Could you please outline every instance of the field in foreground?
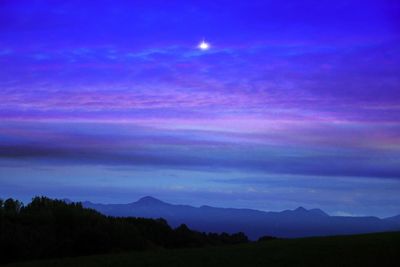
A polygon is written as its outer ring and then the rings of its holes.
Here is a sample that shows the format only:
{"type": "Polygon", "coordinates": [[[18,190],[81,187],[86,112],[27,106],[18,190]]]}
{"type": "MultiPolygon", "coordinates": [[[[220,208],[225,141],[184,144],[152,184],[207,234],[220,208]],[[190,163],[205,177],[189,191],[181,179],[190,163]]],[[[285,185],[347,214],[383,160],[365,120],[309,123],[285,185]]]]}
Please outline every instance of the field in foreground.
{"type": "Polygon", "coordinates": [[[28,262],[7,265],[8,267],[53,266],[83,266],[87,267],[94,266],[98,267],[107,266],[119,267],[126,266],[240,266],[399,266],[400,240],[400,232],[347,236],[324,237],[283,240],[277,240],[239,245],[193,249],[185,249],[163,250],[102,255],[28,262]]]}

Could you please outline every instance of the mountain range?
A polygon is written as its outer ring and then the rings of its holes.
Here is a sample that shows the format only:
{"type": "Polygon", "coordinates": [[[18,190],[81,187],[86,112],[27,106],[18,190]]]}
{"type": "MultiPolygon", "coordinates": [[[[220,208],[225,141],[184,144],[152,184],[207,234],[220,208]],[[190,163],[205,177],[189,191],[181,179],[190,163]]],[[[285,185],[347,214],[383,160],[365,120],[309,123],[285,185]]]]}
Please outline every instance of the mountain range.
{"type": "Polygon", "coordinates": [[[108,216],[127,217],[164,218],[172,227],[176,227],[181,224],[185,224],[192,229],[205,232],[222,232],[233,233],[241,231],[245,233],[249,238],[254,240],[262,236],[272,236],[284,238],[354,234],[391,231],[400,231],[400,215],[383,219],[371,216],[363,217],[331,216],[319,209],[307,209],[300,207],[294,210],[287,210],[279,212],[268,212],[250,209],[222,208],[207,206],[195,207],[187,205],[178,205],[170,204],[149,196],[142,198],[135,202],[126,204],[98,204],[86,201],[82,203],[84,207],[94,209],[108,216]]]}

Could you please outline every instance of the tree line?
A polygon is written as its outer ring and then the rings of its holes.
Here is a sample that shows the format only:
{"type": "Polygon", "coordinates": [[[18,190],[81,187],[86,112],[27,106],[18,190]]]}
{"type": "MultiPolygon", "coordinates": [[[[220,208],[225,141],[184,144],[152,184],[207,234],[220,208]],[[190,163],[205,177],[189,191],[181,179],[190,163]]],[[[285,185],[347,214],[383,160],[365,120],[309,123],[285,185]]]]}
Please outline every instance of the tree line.
{"type": "Polygon", "coordinates": [[[36,197],[25,207],[22,202],[10,198],[4,201],[0,199],[0,263],[24,260],[96,254],[134,250],[146,250],[160,248],[186,248],[244,243],[248,242],[247,236],[241,232],[233,234],[221,233],[205,233],[192,230],[183,224],[175,229],[171,228],[164,219],[151,219],[128,217],[114,217],[106,216],[92,209],[84,208],[81,203],[67,203],[61,200],[56,200],[45,197],[36,197]]]}

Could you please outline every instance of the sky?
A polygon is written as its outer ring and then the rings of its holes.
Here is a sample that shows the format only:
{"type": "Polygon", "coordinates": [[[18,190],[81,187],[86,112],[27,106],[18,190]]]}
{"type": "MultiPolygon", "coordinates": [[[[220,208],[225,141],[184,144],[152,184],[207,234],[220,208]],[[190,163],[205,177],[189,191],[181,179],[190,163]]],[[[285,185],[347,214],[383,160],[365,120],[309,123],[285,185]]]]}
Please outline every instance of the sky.
{"type": "Polygon", "coordinates": [[[400,2],[392,0],[336,1],[319,0],[287,1],[250,0],[246,1],[117,1],[42,1],[2,0],[0,8],[0,198],[15,197],[27,203],[35,195],[108,203],[130,203],[147,194],[172,203],[275,210],[293,209],[297,207],[320,208],[333,215],[370,215],[385,217],[400,214],[400,2]],[[204,40],[210,48],[202,51],[198,46],[204,40]]]}

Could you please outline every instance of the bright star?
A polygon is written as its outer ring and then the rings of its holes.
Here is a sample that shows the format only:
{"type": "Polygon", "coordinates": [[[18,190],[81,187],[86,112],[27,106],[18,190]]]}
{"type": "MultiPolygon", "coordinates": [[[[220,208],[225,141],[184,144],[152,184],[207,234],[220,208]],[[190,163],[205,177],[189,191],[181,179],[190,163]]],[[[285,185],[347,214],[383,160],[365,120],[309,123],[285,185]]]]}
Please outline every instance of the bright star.
{"type": "Polygon", "coordinates": [[[203,40],[198,46],[199,49],[204,50],[208,50],[210,47],[210,45],[206,42],[203,40]]]}

